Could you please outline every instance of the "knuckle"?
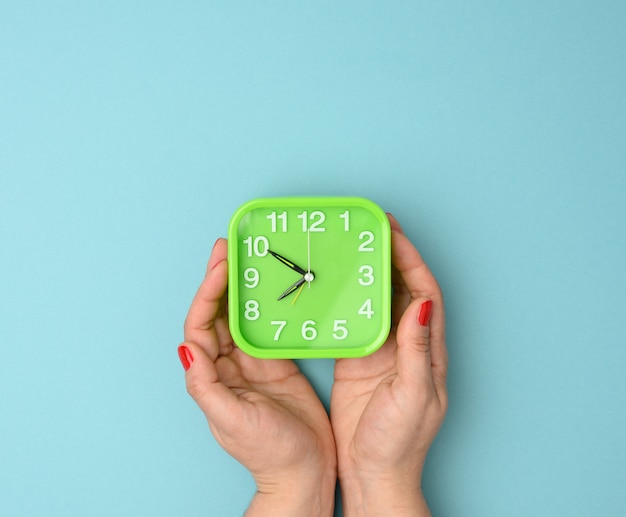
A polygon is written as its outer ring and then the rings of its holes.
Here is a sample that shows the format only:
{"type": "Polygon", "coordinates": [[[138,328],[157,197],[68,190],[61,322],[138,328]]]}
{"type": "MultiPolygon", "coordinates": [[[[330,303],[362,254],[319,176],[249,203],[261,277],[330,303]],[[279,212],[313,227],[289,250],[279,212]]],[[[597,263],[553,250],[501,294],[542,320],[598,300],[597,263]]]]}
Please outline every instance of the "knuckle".
{"type": "Polygon", "coordinates": [[[424,354],[430,354],[430,340],[428,334],[416,334],[409,339],[407,344],[413,351],[424,354]]]}
{"type": "Polygon", "coordinates": [[[188,375],[186,386],[187,391],[190,396],[195,400],[200,400],[206,391],[205,383],[201,379],[196,376],[192,375],[188,375]]]}

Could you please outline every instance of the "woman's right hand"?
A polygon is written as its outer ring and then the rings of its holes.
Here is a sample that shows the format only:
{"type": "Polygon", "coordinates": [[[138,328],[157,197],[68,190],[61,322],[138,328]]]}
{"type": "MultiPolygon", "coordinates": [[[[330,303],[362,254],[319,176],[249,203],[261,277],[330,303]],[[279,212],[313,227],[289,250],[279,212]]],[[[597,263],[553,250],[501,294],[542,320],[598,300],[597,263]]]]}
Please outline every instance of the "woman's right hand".
{"type": "Polygon", "coordinates": [[[220,445],[251,472],[259,489],[246,515],[301,516],[329,516],[333,513],[336,479],[336,451],[328,415],[312,387],[292,360],[261,360],[247,355],[237,348],[228,329],[226,296],[227,276],[227,241],[220,238],[215,246],[207,268],[207,273],[191,305],[184,327],[185,341],[179,348],[180,359],[186,371],[187,389],[205,415],[213,434],[220,445]]]}

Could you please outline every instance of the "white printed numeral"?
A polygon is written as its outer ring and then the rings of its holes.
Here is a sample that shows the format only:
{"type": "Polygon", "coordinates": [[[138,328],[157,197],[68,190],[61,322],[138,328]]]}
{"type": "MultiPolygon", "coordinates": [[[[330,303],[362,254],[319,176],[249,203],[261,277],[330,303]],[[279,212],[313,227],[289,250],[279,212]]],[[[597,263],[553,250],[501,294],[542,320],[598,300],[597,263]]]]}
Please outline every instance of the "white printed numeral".
{"type": "Polygon", "coordinates": [[[270,220],[271,224],[271,232],[276,234],[278,226],[278,222],[282,223],[281,226],[281,232],[287,232],[287,213],[288,212],[284,211],[278,215],[275,210],[265,217],[270,220]]]}
{"type": "Polygon", "coordinates": [[[349,219],[350,213],[347,209],[345,212],[339,215],[340,218],[344,220],[344,231],[349,231],[350,225],[349,219]]]}
{"type": "Polygon", "coordinates": [[[244,286],[248,288],[254,288],[258,285],[260,277],[257,269],[253,268],[246,268],[243,274],[245,281],[244,286]]]}
{"type": "Polygon", "coordinates": [[[359,268],[359,274],[361,275],[358,280],[360,285],[365,286],[371,286],[374,282],[373,267],[369,265],[364,265],[359,268]]]}
{"type": "Polygon", "coordinates": [[[320,226],[325,222],[325,216],[324,212],[320,211],[314,211],[309,214],[306,210],[297,216],[297,217],[302,220],[302,228],[303,232],[324,232],[327,230],[325,228],[320,226]],[[310,225],[308,224],[310,220],[310,225]]]}
{"type": "Polygon", "coordinates": [[[303,324],[301,330],[302,338],[308,341],[314,340],[317,336],[317,331],[315,327],[316,322],[312,320],[306,320],[303,324]]]}
{"type": "Polygon", "coordinates": [[[253,239],[254,237],[250,236],[243,240],[243,244],[247,245],[247,256],[252,258],[253,254],[259,257],[263,257],[267,255],[269,248],[269,243],[267,238],[263,236],[259,236],[253,239]]]}
{"type": "Polygon", "coordinates": [[[370,231],[364,231],[359,234],[359,240],[362,241],[358,249],[359,252],[370,252],[374,251],[374,248],[370,246],[374,241],[374,234],[370,231]]]}
{"type": "Polygon", "coordinates": [[[345,339],[348,335],[348,330],[346,326],[348,320],[335,320],[333,330],[333,337],[337,340],[341,340],[345,339]]]}
{"type": "Polygon", "coordinates": [[[270,321],[271,325],[273,325],[277,326],[277,328],[274,337],[274,341],[278,341],[280,337],[280,335],[285,327],[287,323],[287,321],[270,321]]]}
{"type": "Polygon", "coordinates": [[[245,304],[244,316],[247,320],[254,321],[260,317],[259,304],[256,300],[248,300],[245,304]]]}
{"type": "Polygon", "coordinates": [[[374,312],[372,309],[372,300],[370,299],[366,299],[365,301],[358,311],[358,314],[366,316],[368,320],[369,319],[373,316],[374,312]]]}

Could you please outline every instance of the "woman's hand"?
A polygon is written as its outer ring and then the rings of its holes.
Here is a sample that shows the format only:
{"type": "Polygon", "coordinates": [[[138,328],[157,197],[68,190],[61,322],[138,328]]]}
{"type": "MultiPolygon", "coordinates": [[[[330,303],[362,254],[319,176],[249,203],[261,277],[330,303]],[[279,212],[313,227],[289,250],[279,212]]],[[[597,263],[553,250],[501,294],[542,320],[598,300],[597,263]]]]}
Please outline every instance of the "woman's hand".
{"type": "Polygon", "coordinates": [[[393,296],[393,328],[385,344],[374,354],[362,358],[337,360],[331,400],[331,420],[337,447],[339,476],[342,492],[345,516],[359,515],[376,516],[430,515],[421,491],[421,475],[427,452],[444,419],[447,406],[446,378],[447,362],[443,301],[437,282],[394,218],[389,216],[392,228],[393,296]]]}
{"type": "Polygon", "coordinates": [[[234,344],[228,328],[226,293],[227,279],[227,241],[221,238],[216,243],[207,268],[207,273],[192,303],[184,327],[185,342],[179,347],[179,356],[186,370],[187,389],[206,416],[210,428],[218,443],[231,455],[250,470],[256,482],[258,491],[246,515],[333,515],[336,475],[336,451],[328,415],[312,387],[293,361],[256,359],[240,351],[234,344]]]}

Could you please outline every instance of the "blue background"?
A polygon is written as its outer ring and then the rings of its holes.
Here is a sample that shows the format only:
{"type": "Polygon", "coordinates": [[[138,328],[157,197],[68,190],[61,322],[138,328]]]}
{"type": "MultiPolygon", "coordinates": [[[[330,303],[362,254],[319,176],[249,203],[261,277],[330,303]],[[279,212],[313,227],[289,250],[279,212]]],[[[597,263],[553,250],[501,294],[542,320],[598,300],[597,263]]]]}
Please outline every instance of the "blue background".
{"type": "MultiPolygon", "coordinates": [[[[423,486],[435,515],[470,516],[626,515],[626,325],[626,29],[626,4],[620,1],[508,2],[480,0],[475,2],[2,2],[0,14],[0,513],[13,516],[54,515],[240,515],[255,490],[248,473],[217,446],[186,390],[175,348],[182,339],[182,323],[216,237],[225,235],[230,216],[239,205],[254,197],[297,194],[356,195],[371,198],[400,220],[442,284],[447,304],[450,410],[427,462],[423,486]]],[[[332,360],[300,362],[327,404],[332,380],[332,360]]]]}

